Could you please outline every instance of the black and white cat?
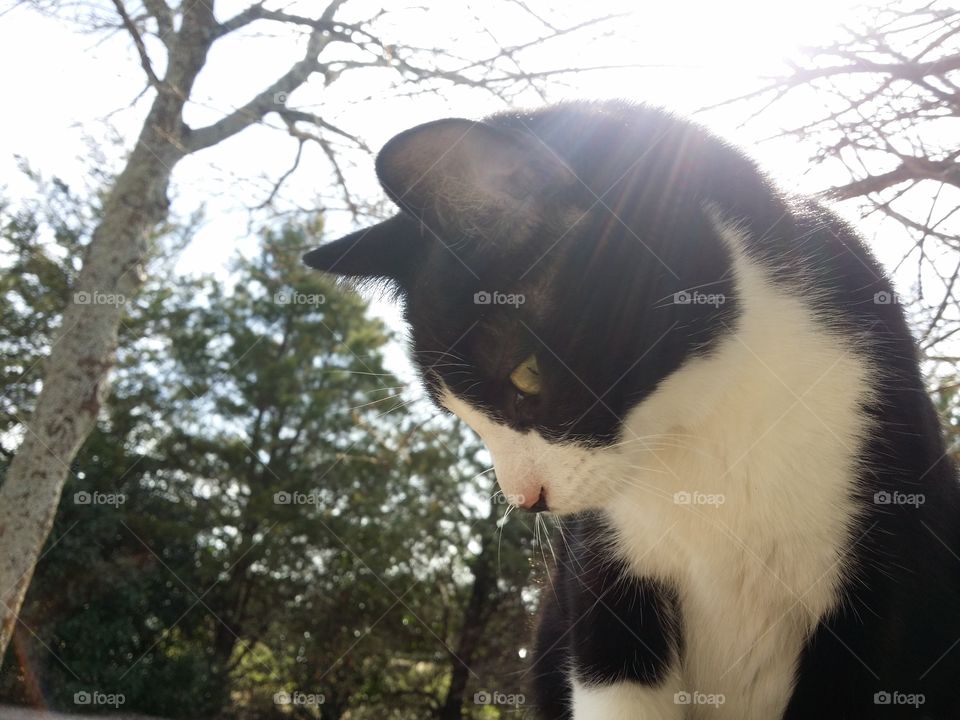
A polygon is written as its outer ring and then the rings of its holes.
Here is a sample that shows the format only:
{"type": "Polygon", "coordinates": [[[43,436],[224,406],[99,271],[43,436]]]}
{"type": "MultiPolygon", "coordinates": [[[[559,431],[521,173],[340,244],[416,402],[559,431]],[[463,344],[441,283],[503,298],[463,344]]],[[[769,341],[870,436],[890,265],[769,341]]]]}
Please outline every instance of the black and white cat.
{"type": "Polygon", "coordinates": [[[786,197],[743,155],[697,126],[653,108],[608,102],[570,104],[471,120],[447,119],[416,127],[393,138],[377,157],[378,178],[402,212],[384,222],[308,252],[306,264],[338,275],[390,282],[401,298],[418,368],[432,400],[465,420],[489,446],[502,492],[521,506],[558,514],[565,531],[555,544],[558,562],[544,598],[531,668],[538,717],[583,720],[824,720],[886,718],[960,719],[960,491],[918,369],[917,353],[890,283],[853,230],[814,202],[786,197]]]}

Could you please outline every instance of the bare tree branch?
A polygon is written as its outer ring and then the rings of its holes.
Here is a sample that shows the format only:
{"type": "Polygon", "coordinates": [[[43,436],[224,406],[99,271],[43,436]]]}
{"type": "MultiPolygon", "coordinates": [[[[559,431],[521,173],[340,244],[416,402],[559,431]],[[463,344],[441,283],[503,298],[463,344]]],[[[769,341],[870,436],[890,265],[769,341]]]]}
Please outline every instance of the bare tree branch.
{"type": "Polygon", "coordinates": [[[894,170],[860,179],[841,186],[837,186],[826,190],[823,194],[841,200],[865,196],[888,188],[910,180],[933,180],[953,185],[960,188],[960,164],[953,162],[934,161],[927,158],[915,157],[903,158],[902,164],[894,170]]]}
{"type": "Polygon", "coordinates": [[[292,166],[279,177],[272,187],[268,196],[256,209],[262,209],[271,205],[287,179],[298,169],[302,157],[303,149],[306,141],[302,138],[298,144],[297,151],[292,166]]]}
{"type": "Polygon", "coordinates": [[[315,114],[298,110],[290,109],[285,107],[277,110],[278,114],[285,120],[293,123],[300,122],[306,122],[316,126],[330,131],[348,140],[358,148],[366,152],[372,152],[367,144],[360,138],[332,124],[315,114]]]}
{"type": "Polygon", "coordinates": [[[285,107],[288,94],[306,82],[313,73],[320,69],[317,57],[326,45],[327,40],[322,30],[314,30],[310,35],[304,56],[266,89],[256,95],[244,105],[225,117],[209,126],[188,131],[186,144],[187,152],[192,153],[219,143],[252,125],[260,122],[268,113],[277,111],[285,107]]]}
{"type": "MultiPolygon", "coordinates": [[[[888,220],[876,230],[884,243],[902,243],[901,260],[892,271],[902,280],[908,261],[913,269],[913,285],[901,294],[909,300],[908,315],[916,327],[922,350],[930,357],[953,357],[960,330],[957,289],[960,284],[960,138],[955,129],[960,116],[960,7],[936,2],[917,3],[901,0],[869,10],[835,41],[813,49],[779,77],[766,78],[758,89],[712,107],[739,103],[759,105],[748,113],[748,123],[799,90],[815,91],[825,110],[770,137],[790,137],[813,147],[812,162],[834,168],[849,179],[821,191],[826,199],[856,203],[864,219],[888,220]]],[[[957,375],[957,368],[937,367],[937,380],[957,375]]],[[[941,383],[942,388],[956,389],[955,383],[941,383]]]]}
{"type": "Polygon", "coordinates": [[[301,144],[307,141],[313,141],[319,146],[326,156],[332,167],[344,201],[355,220],[360,214],[359,208],[351,192],[337,154],[327,139],[322,135],[297,128],[295,121],[287,120],[287,126],[290,134],[299,140],[301,144]]]}
{"type": "Polygon", "coordinates": [[[122,0],[112,0],[115,8],[122,21],[123,25],[130,35],[133,41],[140,59],[140,64],[147,76],[149,84],[159,88],[161,82],[154,71],[142,37],[139,30],[127,12],[122,0]]]}
{"type": "MultiPolygon", "coordinates": [[[[336,12],[347,0],[337,0],[331,2],[322,14],[318,18],[289,13],[279,10],[270,10],[264,7],[264,2],[258,2],[248,7],[233,17],[220,24],[217,30],[217,35],[221,36],[247,26],[258,20],[268,20],[290,24],[301,25],[317,30],[331,32],[335,30],[349,28],[346,24],[334,23],[336,12]]],[[[344,35],[345,41],[350,39],[344,35]]]]}

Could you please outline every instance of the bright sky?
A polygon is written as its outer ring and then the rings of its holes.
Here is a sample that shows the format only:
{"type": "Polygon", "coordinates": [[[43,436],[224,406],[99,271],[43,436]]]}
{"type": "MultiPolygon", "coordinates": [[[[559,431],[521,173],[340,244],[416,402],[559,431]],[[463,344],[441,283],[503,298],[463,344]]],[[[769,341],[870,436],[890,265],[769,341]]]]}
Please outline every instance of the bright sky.
{"type": "MultiPolygon", "coordinates": [[[[582,36],[552,43],[525,58],[525,67],[638,63],[649,67],[564,77],[567,85],[551,88],[551,99],[617,97],[660,104],[684,113],[756,88],[762,76],[778,73],[785,58],[829,38],[835,26],[855,16],[852,0],[806,0],[802,3],[743,0],[640,3],[635,0],[594,0],[570,4],[555,14],[534,0],[530,5],[562,26],[607,13],[629,13],[614,23],[612,36],[587,43],[582,36]]],[[[127,35],[79,34],[77,25],[41,16],[25,7],[13,7],[0,16],[0,94],[8,100],[0,142],[0,175],[10,197],[30,190],[17,172],[14,155],[24,156],[37,171],[82,185],[91,162],[90,145],[99,146],[109,167],[115,169],[136,136],[150,97],[133,102],[143,87],[142,73],[127,35]]],[[[291,165],[296,144],[281,131],[256,127],[231,141],[181,162],[174,177],[175,208],[185,214],[205,202],[208,220],[181,262],[183,272],[217,271],[236,249],[250,253],[255,247],[244,208],[264,199],[269,183],[291,165]]],[[[392,99],[385,96],[386,84],[381,74],[348,74],[321,94],[319,85],[309,85],[291,97],[291,105],[319,112],[377,148],[392,135],[416,123],[449,115],[478,117],[503,106],[471,90],[453,92],[444,98],[392,99]]],[[[192,125],[206,124],[243,102],[278,75],[303,50],[297,36],[271,26],[272,37],[239,36],[217,44],[199,83],[187,119],[192,125]]],[[[507,46],[529,38],[536,25],[508,2],[500,14],[490,12],[497,0],[429,0],[430,12],[414,11],[396,16],[394,31],[408,43],[429,46],[454,42],[461,55],[487,55],[493,47],[490,36],[480,32],[475,17],[482,17],[497,40],[507,46]]],[[[809,149],[792,142],[756,144],[756,140],[810,112],[809,98],[799,98],[744,129],[737,129],[745,108],[713,112],[698,119],[745,147],[789,189],[822,188],[829,180],[809,175],[809,149]]],[[[306,206],[330,190],[328,169],[318,151],[309,150],[285,196],[306,206]]],[[[359,194],[377,192],[371,159],[359,155],[349,177],[359,194]]],[[[343,8],[348,17],[364,18],[380,6],[368,0],[353,0],[343,8]]],[[[333,213],[327,223],[332,233],[351,229],[347,215],[333,213]]],[[[218,5],[218,17],[227,17],[248,4],[230,1],[218,5]]],[[[378,304],[377,312],[396,324],[392,311],[378,304]]],[[[316,1],[303,4],[303,12],[316,12],[316,1]]]]}

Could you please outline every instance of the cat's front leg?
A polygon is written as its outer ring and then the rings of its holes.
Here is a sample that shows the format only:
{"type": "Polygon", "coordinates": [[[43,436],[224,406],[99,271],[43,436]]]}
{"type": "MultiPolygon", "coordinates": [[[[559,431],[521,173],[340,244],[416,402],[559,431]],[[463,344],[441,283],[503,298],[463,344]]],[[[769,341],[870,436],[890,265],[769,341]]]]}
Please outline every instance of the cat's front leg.
{"type": "MultiPolygon", "coordinates": [[[[637,627],[625,626],[618,642],[610,646],[603,666],[595,668],[591,676],[583,674],[590,669],[589,659],[578,659],[574,653],[574,640],[583,649],[584,636],[575,638],[558,596],[548,590],[544,600],[534,655],[533,682],[537,718],[541,720],[680,720],[683,716],[684,705],[678,675],[673,668],[674,661],[663,658],[664,672],[659,671],[660,657],[641,638],[650,638],[663,630],[657,627],[657,615],[648,616],[645,631],[637,632],[637,627]],[[650,656],[633,667],[646,669],[639,673],[625,673],[607,674],[611,667],[619,665],[624,670],[631,659],[636,660],[645,653],[650,656]],[[636,633],[636,646],[623,647],[632,633],[636,633]]],[[[626,622],[629,617],[617,616],[626,622]]],[[[654,638],[651,644],[659,645],[654,638]]]]}
{"type": "MultiPolygon", "coordinates": [[[[572,630],[571,655],[571,698],[572,720],[680,720],[685,715],[678,666],[678,628],[675,622],[675,603],[670,591],[654,581],[621,576],[606,592],[595,593],[593,585],[585,584],[574,604],[581,619],[572,630]]],[[[606,571],[617,572],[609,566],[606,571]]]]}
{"type": "Polygon", "coordinates": [[[534,657],[534,688],[541,717],[560,720],[681,720],[685,706],[680,701],[678,604],[674,590],[659,581],[633,576],[622,562],[610,553],[610,545],[595,526],[588,526],[570,534],[559,555],[550,587],[546,586],[534,657]]]}

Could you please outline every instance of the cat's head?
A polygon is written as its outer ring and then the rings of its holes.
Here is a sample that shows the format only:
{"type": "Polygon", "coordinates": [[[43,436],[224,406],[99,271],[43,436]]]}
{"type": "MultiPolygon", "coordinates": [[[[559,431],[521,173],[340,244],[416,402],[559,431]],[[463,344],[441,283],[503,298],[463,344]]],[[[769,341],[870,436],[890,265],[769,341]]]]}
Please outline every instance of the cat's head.
{"type": "MultiPolygon", "coordinates": [[[[654,109],[616,104],[576,104],[525,114],[500,114],[481,122],[451,118],[415,127],[389,140],[375,164],[383,188],[402,210],[392,218],[306,253],[304,261],[314,268],[352,278],[390,282],[397,290],[412,337],[412,358],[433,401],[465,420],[488,445],[503,494],[521,506],[567,513],[601,506],[616,496],[616,477],[608,469],[637,434],[625,435],[624,422],[673,373],[692,358],[708,354],[738,314],[729,253],[705,200],[717,173],[709,167],[726,149],[698,128],[654,109]]],[[[641,428],[641,432],[664,433],[683,413],[668,402],[656,414],[664,427],[641,428]]]]}

